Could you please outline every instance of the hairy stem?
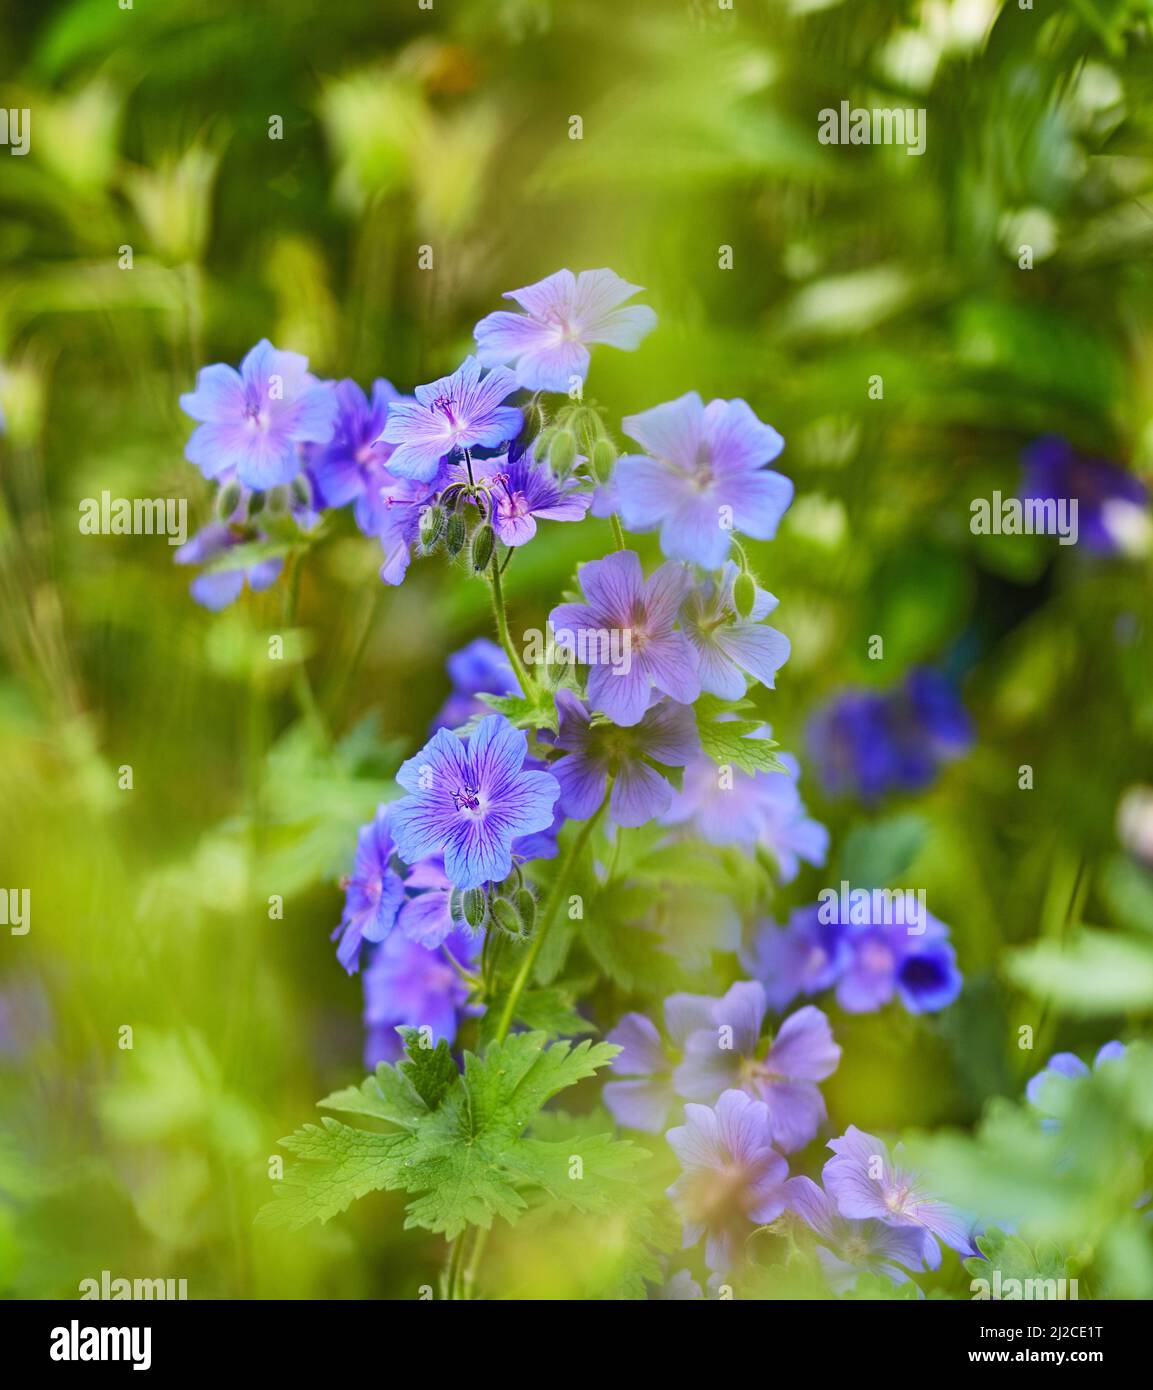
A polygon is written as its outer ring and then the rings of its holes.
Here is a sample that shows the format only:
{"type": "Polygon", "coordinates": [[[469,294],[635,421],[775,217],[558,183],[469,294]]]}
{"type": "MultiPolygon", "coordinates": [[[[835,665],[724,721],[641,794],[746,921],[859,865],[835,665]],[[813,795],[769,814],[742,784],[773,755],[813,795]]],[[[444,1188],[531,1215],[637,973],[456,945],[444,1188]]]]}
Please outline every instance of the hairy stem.
{"type": "Polygon", "coordinates": [[[565,884],[573,867],[586,846],[608,803],[608,790],[605,798],[591,818],[585,823],[559,868],[538,920],[538,924],[505,1001],[494,1038],[497,1043],[502,1042],[509,1032],[518,1002],[530,977],[556,913],[565,884]]]}
{"type": "Polygon", "coordinates": [[[615,543],[618,550],[623,550],[627,549],[627,542],[619,519],[615,513],[611,517],[611,523],[613,531],[615,543]]]}

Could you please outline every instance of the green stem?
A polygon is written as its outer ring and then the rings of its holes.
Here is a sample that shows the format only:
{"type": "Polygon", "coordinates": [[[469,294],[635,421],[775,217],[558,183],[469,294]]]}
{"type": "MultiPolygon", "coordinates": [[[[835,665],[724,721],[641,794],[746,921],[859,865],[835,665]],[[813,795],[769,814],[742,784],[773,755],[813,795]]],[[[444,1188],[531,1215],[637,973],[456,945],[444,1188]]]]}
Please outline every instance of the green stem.
{"type": "Polygon", "coordinates": [[[494,617],[499,638],[523,694],[527,697],[530,691],[530,682],[525,668],[512,643],[509,631],[501,575],[501,567],[494,561],[489,566],[492,588],[492,602],[494,617]]]}
{"type": "MultiPolygon", "coordinates": [[[[304,719],[311,724],[322,746],[328,743],[328,729],[307,674],[306,661],[303,656],[293,667],[292,684],[297,704],[304,719]]],[[[302,565],[298,554],[293,551],[288,560],[290,571],[285,597],[283,624],[287,632],[295,626],[297,613],[302,565]]]]}
{"type": "Polygon", "coordinates": [[[472,1254],[465,1272],[463,1285],[465,1298],[470,1299],[474,1298],[479,1267],[489,1232],[484,1227],[476,1227],[472,1254]]]}
{"type": "Polygon", "coordinates": [[[585,823],[559,868],[539,918],[538,924],[504,1004],[494,1039],[498,1043],[503,1041],[509,1032],[518,1002],[530,977],[556,913],[565,884],[574,865],[587,844],[608,803],[608,790],[605,798],[591,818],[585,823]]]}
{"type": "Polygon", "coordinates": [[[611,523],[617,548],[621,550],[627,549],[627,542],[619,519],[615,513],[611,517],[611,523]]]}
{"type": "Polygon", "coordinates": [[[463,1230],[451,1243],[446,1276],[446,1296],[448,1300],[459,1300],[461,1296],[460,1287],[465,1239],[463,1230]]]}

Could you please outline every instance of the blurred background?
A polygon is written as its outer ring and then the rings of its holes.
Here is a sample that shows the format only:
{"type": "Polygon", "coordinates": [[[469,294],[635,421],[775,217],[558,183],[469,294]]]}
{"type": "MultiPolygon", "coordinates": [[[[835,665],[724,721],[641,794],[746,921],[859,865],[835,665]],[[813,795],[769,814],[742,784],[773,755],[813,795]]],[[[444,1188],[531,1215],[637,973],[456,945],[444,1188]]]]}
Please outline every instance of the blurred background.
{"type": "MultiPolygon", "coordinates": [[[[944,1015],[834,1017],[845,1058],[826,1088],[833,1130],[973,1129],[990,1100],[1015,1098],[1051,1052],[1140,1036],[1153,1009],[1153,792],[1153,654],[1147,509],[1097,555],[1047,538],[973,535],[970,502],[1021,487],[1023,452],[1043,435],[1148,479],[1153,463],[1153,84],[1149,0],[1009,0],[732,0],[459,0],[434,6],[308,0],[0,3],[0,105],[32,112],[30,153],[0,158],[0,887],[31,890],[31,932],[0,931],[0,1292],[66,1298],[99,1273],[186,1277],[191,1297],[411,1297],[439,1268],[444,1243],[401,1228],[401,1198],[376,1195],[327,1227],[290,1235],[253,1226],[278,1138],[310,1115],[316,1098],[361,1077],[361,989],[337,966],[329,940],[356,837],[448,692],[444,657],[490,627],[485,590],[436,562],[415,564],[402,588],[380,585],[378,548],[339,514],[303,564],[295,612],[284,583],[215,615],[197,606],[163,536],[83,536],[77,510],[85,497],[187,497],[191,528],[211,517],[212,489],[181,456],[191,425],[177,405],[204,363],[236,362],[259,337],[307,355],[319,376],[390,379],[402,392],[456,367],[501,294],[559,269],[608,266],[645,289],[660,325],[637,353],[595,352],[588,393],[610,422],[684,393],[744,398],[783,434],[797,498],[775,543],[750,549],[793,655],[760,708],[802,767],[801,793],[832,834],[831,871],[808,869],[759,911],[781,922],[841,871],[926,886],[930,911],[951,926],[967,988],[944,1015]],[[922,786],[828,796],[809,721],[846,691],[893,691],[921,666],[938,669],[959,691],[974,733],[969,749],[922,786]],[[816,113],[841,103],[927,109],[927,151],[821,146],[816,113]],[[292,673],[307,660],[321,717],[299,717],[292,673]],[[267,660],[269,634],[286,636],[286,661],[267,660]]],[[[526,548],[508,577],[514,629],[540,625],[579,561],[610,547],[608,523],[588,521],[526,548]]],[[[490,1257],[507,1294],[573,1295],[573,1231],[496,1238],[490,1257]]],[[[1123,1234],[1105,1275],[1122,1295],[1153,1291],[1150,1243],[1121,1210],[1068,1217],[1074,1246],[1111,1221],[1123,1234]]],[[[622,979],[601,979],[585,1008],[599,1029],[652,995],[622,979]]],[[[1108,497],[1111,475],[1083,464],[1083,507],[1108,497]]],[[[723,987],[733,964],[714,960],[690,976],[694,989],[723,987]]]]}

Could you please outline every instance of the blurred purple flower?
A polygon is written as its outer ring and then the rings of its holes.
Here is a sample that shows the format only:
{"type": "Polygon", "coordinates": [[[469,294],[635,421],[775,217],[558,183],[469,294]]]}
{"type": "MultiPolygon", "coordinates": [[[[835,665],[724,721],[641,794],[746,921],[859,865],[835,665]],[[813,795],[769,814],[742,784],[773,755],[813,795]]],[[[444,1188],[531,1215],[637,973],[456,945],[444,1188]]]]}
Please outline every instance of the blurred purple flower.
{"type": "Polygon", "coordinates": [[[972,742],[972,725],[951,684],[938,672],[922,668],[910,672],[901,688],[885,693],[847,692],[837,697],[811,720],[807,740],[828,794],[836,796],[850,794],[869,804],[895,790],[921,790],[932,782],[942,765],[965,752],[972,742]]]}
{"type": "Polygon", "coordinates": [[[787,636],[763,624],[763,619],[779,605],[777,599],[765,590],[756,587],[753,607],[748,619],[737,616],[731,589],[739,571],[734,563],[728,562],[718,579],[707,579],[690,592],[681,611],[682,628],[697,654],[701,689],[724,699],[737,701],[745,696],[747,685],[746,674],[770,689],[774,687],[776,673],[789,657],[790,645],[787,636]]]}
{"type": "Polygon", "coordinates": [[[829,839],[827,828],[808,816],[797,786],[799,767],[792,755],[782,754],[787,771],[747,773],[734,768],[724,773],[711,758],[701,757],[687,764],[682,787],[662,820],[669,825],[689,824],[694,832],[715,845],[738,845],[751,853],[758,845],[769,851],[777,862],[782,882],[789,883],[797,876],[800,860],[818,866],[825,862],[829,839]]]}
{"type": "Polygon", "coordinates": [[[849,927],[843,941],[849,954],[837,985],[836,998],[841,1007],[851,1013],[871,1012],[882,1007],[896,994],[910,1013],[937,1012],[953,1002],[960,993],[963,982],[947,927],[926,911],[923,933],[913,935],[905,924],[871,924],[849,927]]]}
{"type": "MultiPolygon", "coordinates": [[[[224,609],[239,597],[246,583],[255,592],[265,591],[275,583],[283,568],[283,559],[278,555],[240,567],[206,571],[196,576],[190,586],[191,595],[201,605],[213,611],[224,609]]],[[[205,565],[239,546],[264,539],[255,527],[212,521],[202,528],[185,544],[174,552],[174,563],[205,565]]]]}
{"type": "MultiPolygon", "coordinates": [[[[1050,1117],[1053,1113],[1053,1087],[1060,1089],[1063,1082],[1090,1075],[1090,1068],[1075,1054],[1065,1052],[1053,1055],[1042,1070],[1031,1078],[1026,1086],[1026,1096],[1029,1103],[1050,1117]]],[[[1104,1063],[1119,1059],[1124,1056],[1126,1049],[1124,1044],[1115,1040],[1105,1044],[1098,1050],[1093,1063],[1093,1070],[1097,1069],[1104,1063]]]]}
{"type": "Polygon", "coordinates": [[[307,370],[308,358],[276,349],[264,338],[244,358],[239,371],[222,362],[200,369],[195,390],[180,397],[181,408],[199,423],[186,445],[185,456],[210,479],[234,469],[241,483],[259,491],[290,482],[300,470],[300,445],[307,443],[325,444],[333,438],[337,403],[332,384],[319,382],[307,370]]]}
{"type": "Polygon", "coordinates": [[[908,1269],[918,1273],[926,1268],[922,1234],[917,1228],[893,1226],[875,1218],[855,1220],[842,1216],[831,1198],[811,1178],[800,1176],[789,1180],[786,1186],[789,1205],[815,1233],[818,1241],[817,1256],[832,1290],[839,1294],[852,1289],[860,1273],[867,1272],[889,1278],[895,1285],[909,1282],[908,1269]]]}
{"type": "Polygon", "coordinates": [[[616,825],[637,828],[659,817],[670,806],[674,790],[649,760],[671,767],[683,767],[700,747],[692,708],[664,700],[652,705],[637,724],[624,728],[605,722],[593,722],[585,705],[570,691],[561,687],[554,695],[560,722],[554,745],[565,755],[549,766],[561,787],[560,805],[566,816],[583,821],[592,816],[603,801],[609,776],[613,778],[609,811],[616,825]]]}
{"type": "Polygon", "coordinates": [[[761,1032],[768,1006],[764,987],[755,982],[738,982],[710,1008],[709,1024],[693,1032],[685,1042],[684,1059],[673,1075],[677,1093],[693,1101],[711,1101],[727,1088],[742,1089],[768,1106],[773,1143],[786,1152],[802,1147],[813,1138],[826,1116],[825,1103],[816,1083],[830,1076],[840,1061],[841,1049],[835,1042],[826,1015],[809,1004],[783,1021],[770,1045],[762,1045],[761,1032]]]}
{"type": "Polygon", "coordinates": [[[403,1053],[403,1044],[397,1027],[429,1028],[434,1044],[442,1038],[450,1044],[454,1043],[461,1019],[484,1012],[481,1006],[467,1004],[469,989],[448,957],[467,968],[475,963],[483,943],[483,932],[472,936],[458,930],[445,937],[439,950],[431,950],[396,931],[376,948],[363,976],[364,1020],[367,1030],[364,1055],[365,1066],[373,1068],[380,1062],[396,1062],[403,1053]]]}
{"type": "Polygon", "coordinates": [[[589,704],[602,711],[616,724],[627,727],[638,724],[648,709],[652,686],[681,704],[692,704],[700,694],[695,656],[684,635],[674,630],[678,611],[691,580],[685,567],[665,563],[645,582],[639,556],[627,549],[581,565],[578,574],[587,603],[565,603],[553,609],[550,617],[559,647],[566,632],[575,638],[616,634],[622,646],[622,660],[614,664],[602,661],[590,666],[588,678],[589,704]]]}
{"type": "Polygon", "coordinates": [[[391,865],[394,845],[388,822],[389,807],[381,805],[372,822],[359,829],[353,871],[345,881],[346,900],[341,922],[332,934],[332,939],[340,938],[336,957],[349,974],[356,973],[363,942],[380,943],[392,931],[404,899],[404,884],[391,865]]]}
{"type": "Polygon", "coordinates": [[[663,1008],[666,1043],[652,1020],[639,1013],[627,1013],[606,1036],[606,1041],[623,1049],[613,1060],[613,1075],[628,1079],[614,1080],[604,1085],[603,1101],[620,1125],[653,1133],[660,1133],[667,1124],[670,1110],[677,1102],[671,1079],[674,1063],[671,1053],[680,1050],[692,1031],[709,1025],[714,999],[679,992],[666,998],[663,1008]]]}
{"type": "Polygon", "coordinates": [[[328,444],[315,446],[308,456],[308,472],[313,484],[318,503],[321,507],[338,508],[360,497],[376,483],[385,481],[385,466],[393,450],[378,441],[386,420],[389,404],[403,399],[390,382],[381,378],[374,381],[370,401],[355,381],[346,378],[334,386],[337,409],[333,439],[328,444]]]}
{"type": "Polygon", "coordinates": [[[839,978],[849,957],[845,928],[835,923],[823,924],[818,906],[814,904],[793,910],[786,928],[766,922],[754,936],[748,948],[740,956],[743,967],[764,986],[769,1007],[780,1013],[798,994],[811,996],[831,987],[839,978]]]}
{"type": "MultiPolygon", "coordinates": [[[[822,1174],[823,1186],[842,1217],[857,1220],[877,1219],[894,1228],[913,1228],[921,1234],[924,1263],[933,1270],[940,1266],[939,1239],[966,1257],[974,1253],[968,1224],[958,1211],[924,1192],[919,1175],[899,1166],[880,1140],[850,1125],[844,1135],[827,1143],[836,1155],[825,1163],[822,1174]]],[[[898,1146],[896,1160],[902,1156],[898,1146]]]]}
{"type": "Polygon", "coordinates": [[[495,448],[519,435],[524,421],[521,409],[503,406],[501,402],[518,387],[513,373],[501,366],[482,376],[480,363],[471,356],[452,375],[416,388],[415,402],[401,401],[391,404],[380,440],[397,446],[389,460],[389,469],[394,475],[426,482],[436,477],[443,461],[456,452],[474,447],[495,448]]]}
{"type": "Polygon", "coordinates": [[[620,307],[640,290],[607,269],[585,271],[576,276],[566,268],[534,284],[503,295],[519,304],[527,313],[493,312],[476,325],[477,356],[482,365],[515,364],[517,385],[528,390],[569,391],[573,378],[586,379],[589,365],[588,345],[602,343],[633,351],[656,324],[656,314],[647,306],[620,307]]]}
{"type": "Polygon", "coordinates": [[[684,1172],[667,1191],[683,1220],[683,1244],[686,1249],[706,1237],[705,1261],[712,1271],[725,1272],[736,1266],[744,1240],[756,1227],[776,1220],[786,1208],[787,1163],[772,1147],[768,1107],[739,1090],[728,1090],[712,1108],[688,1103],[685,1125],[671,1129],[666,1137],[681,1163],[684,1172]]]}
{"type": "Polygon", "coordinates": [[[713,571],[727,560],[734,531],[761,540],[771,540],[793,497],[793,482],[765,466],[782,452],[785,443],[777,431],[759,421],[744,400],[714,400],[706,407],[696,391],[679,398],[623,420],[623,431],[643,446],[647,455],[626,455],[618,460],[614,480],[622,518],[629,528],[644,531],[660,527],[661,550],[671,559],[691,561],[713,571]]]}
{"type": "Polygon", "coordinates": [[[1020,494],[1022,500],[1077,500],[1077,542],[1092,554],[1111,555],[1127,551],[1140,553],[1148,550],[1151,531],[1149,512],[1149,490],[1139,478],[1122,468],[1104,461],[1080,456],[1066,440],[1056,436],[1044,436],[1027,447],[1023,455],[1023,477],[1020,494]]]}
{"type": "Polygon", "coordinates": [[[458,728],[475,715],[491,713],[491,708],[476,697],[483,693],[500,696],[521,695],[521,691],[503,650],[491,639],[480,637],[448,657],[446,664],[453,688],[435,719],[433,727],[458,728]]]}

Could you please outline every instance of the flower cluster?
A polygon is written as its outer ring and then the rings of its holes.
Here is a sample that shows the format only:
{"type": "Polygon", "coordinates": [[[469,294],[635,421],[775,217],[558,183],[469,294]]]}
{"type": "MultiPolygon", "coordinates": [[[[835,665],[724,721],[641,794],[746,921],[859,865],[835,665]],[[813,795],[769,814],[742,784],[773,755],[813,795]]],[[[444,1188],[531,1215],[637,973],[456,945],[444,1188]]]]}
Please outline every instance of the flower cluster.
{"type": "MultiPolygon", "coordinates": [[[[380,543],[384,584],[402,584],[414,559],[438,553],[490,587],[499,644],[481,636],[447,658],[452,688],[423,746],[396,771],[397,792],[359,832],[337,930],[336,959],[350,975],[362,970],[367,1064],[401,1060],[410,1029],[429,1047],[474,1036],[504,1046],[515,1026],[541,1016],[552,1034],[582,1031],[563,990],[546,986],[563,966],[563,946],[541,975],[541,947],[575,881],[620,892],[623,928],[640,916],[642,933],[684,973],[714,953],[738,957],[749,975],[716,996],[667,991],[660,1026],[640,1011],[625,1014],[600,1049],[615,1068],[603,1099],[621,1126],[665,1135],[684,1171],[667,1193],[682,1218],[686,1247],[702,1241],[714,1279],[740,1265],[748,1234],[791,1213],[808,1224],[834,1288],[854,1269],[898,1276],[939,1263],[938,1237],[961,1248],[963,1226],[856,1129],[836,1140],[820,1186],[788,1169],[828,1122],[822,1087],[842,1058],[828,1015],[809,1002],[786,1014],[794,999],[832,989],[845,1012],[876,1008],[897,995],[913,1013],[944,1007],[961,986],[946,928],[931,918],[920,935],[830,925],[801,908],[783,929],[764,923],[740,950],[754,910],[699,884],[672,890],[629,878],[645,854],[667,865],[694,854],[747,865],[761,892],[827,860],[829,835],[801,800],[798,762],[775,747],[750,695],[773,688],[791,644],[768,620],[779,604],[752,574],[744,543],[772,540],[793,497],[793,482],[773,468],[785,441],[742,400],[703,400],[695,391],[622,420],[622,430],[641,450],[620,457],[598,409],[582,400],[594,345],[635,350],[656,321],[635,287],[608,270],[560,272],[509,294],[521,312],[492,312],[475,326],[476,355],[406,396],[389,382],[318,381],[303,358],[260,342],[239,367],[208,366],[181,405],[198,422],[185,453],[218,488],[215,518],[176,557],[203,566],[193,596],[213,609],[270,584],[348,508],[360,532],[380,543]],[[547,522],[581,523],[589,515],[612,522],[613,549],[578,566],[575,588],[548,610],[549,656],[516,651],[501,589],[506,568],[547,522]],[[624,534],[653,532],[664,559],[647,568],[624,534]],[[871,1153],[869,1185],[859,1175],[865,1145],[871,1153]],[[566,393],[555,410],[542,395],[566,393]]],[[[894,786],[919,786],[969,739],[963,711],[933,672],[916,672],[896,695],[848,697],[818,722],[818,757],[830,786],[872,799],[894,786]]],[[[701,1295],[685,1270],[668,1284],[669,1298],[701,1295]]]]}
{"type": "Polygon", "coordinates": [[[764,984],[771,1006],[782,1009],[799,996],[811,997],[834,987],[838,1005],[848,1013],[873,1012],[897,997],[910,1014],[937,1012],[954,1001],[962,989],[962,980],[948,928],[927,911],[915,930],[900,922],[841,922],[829,919],[821,904],[795,909],[784,928],[767,921],[756,930],[741,958],[749,973],[764,984]]]}

